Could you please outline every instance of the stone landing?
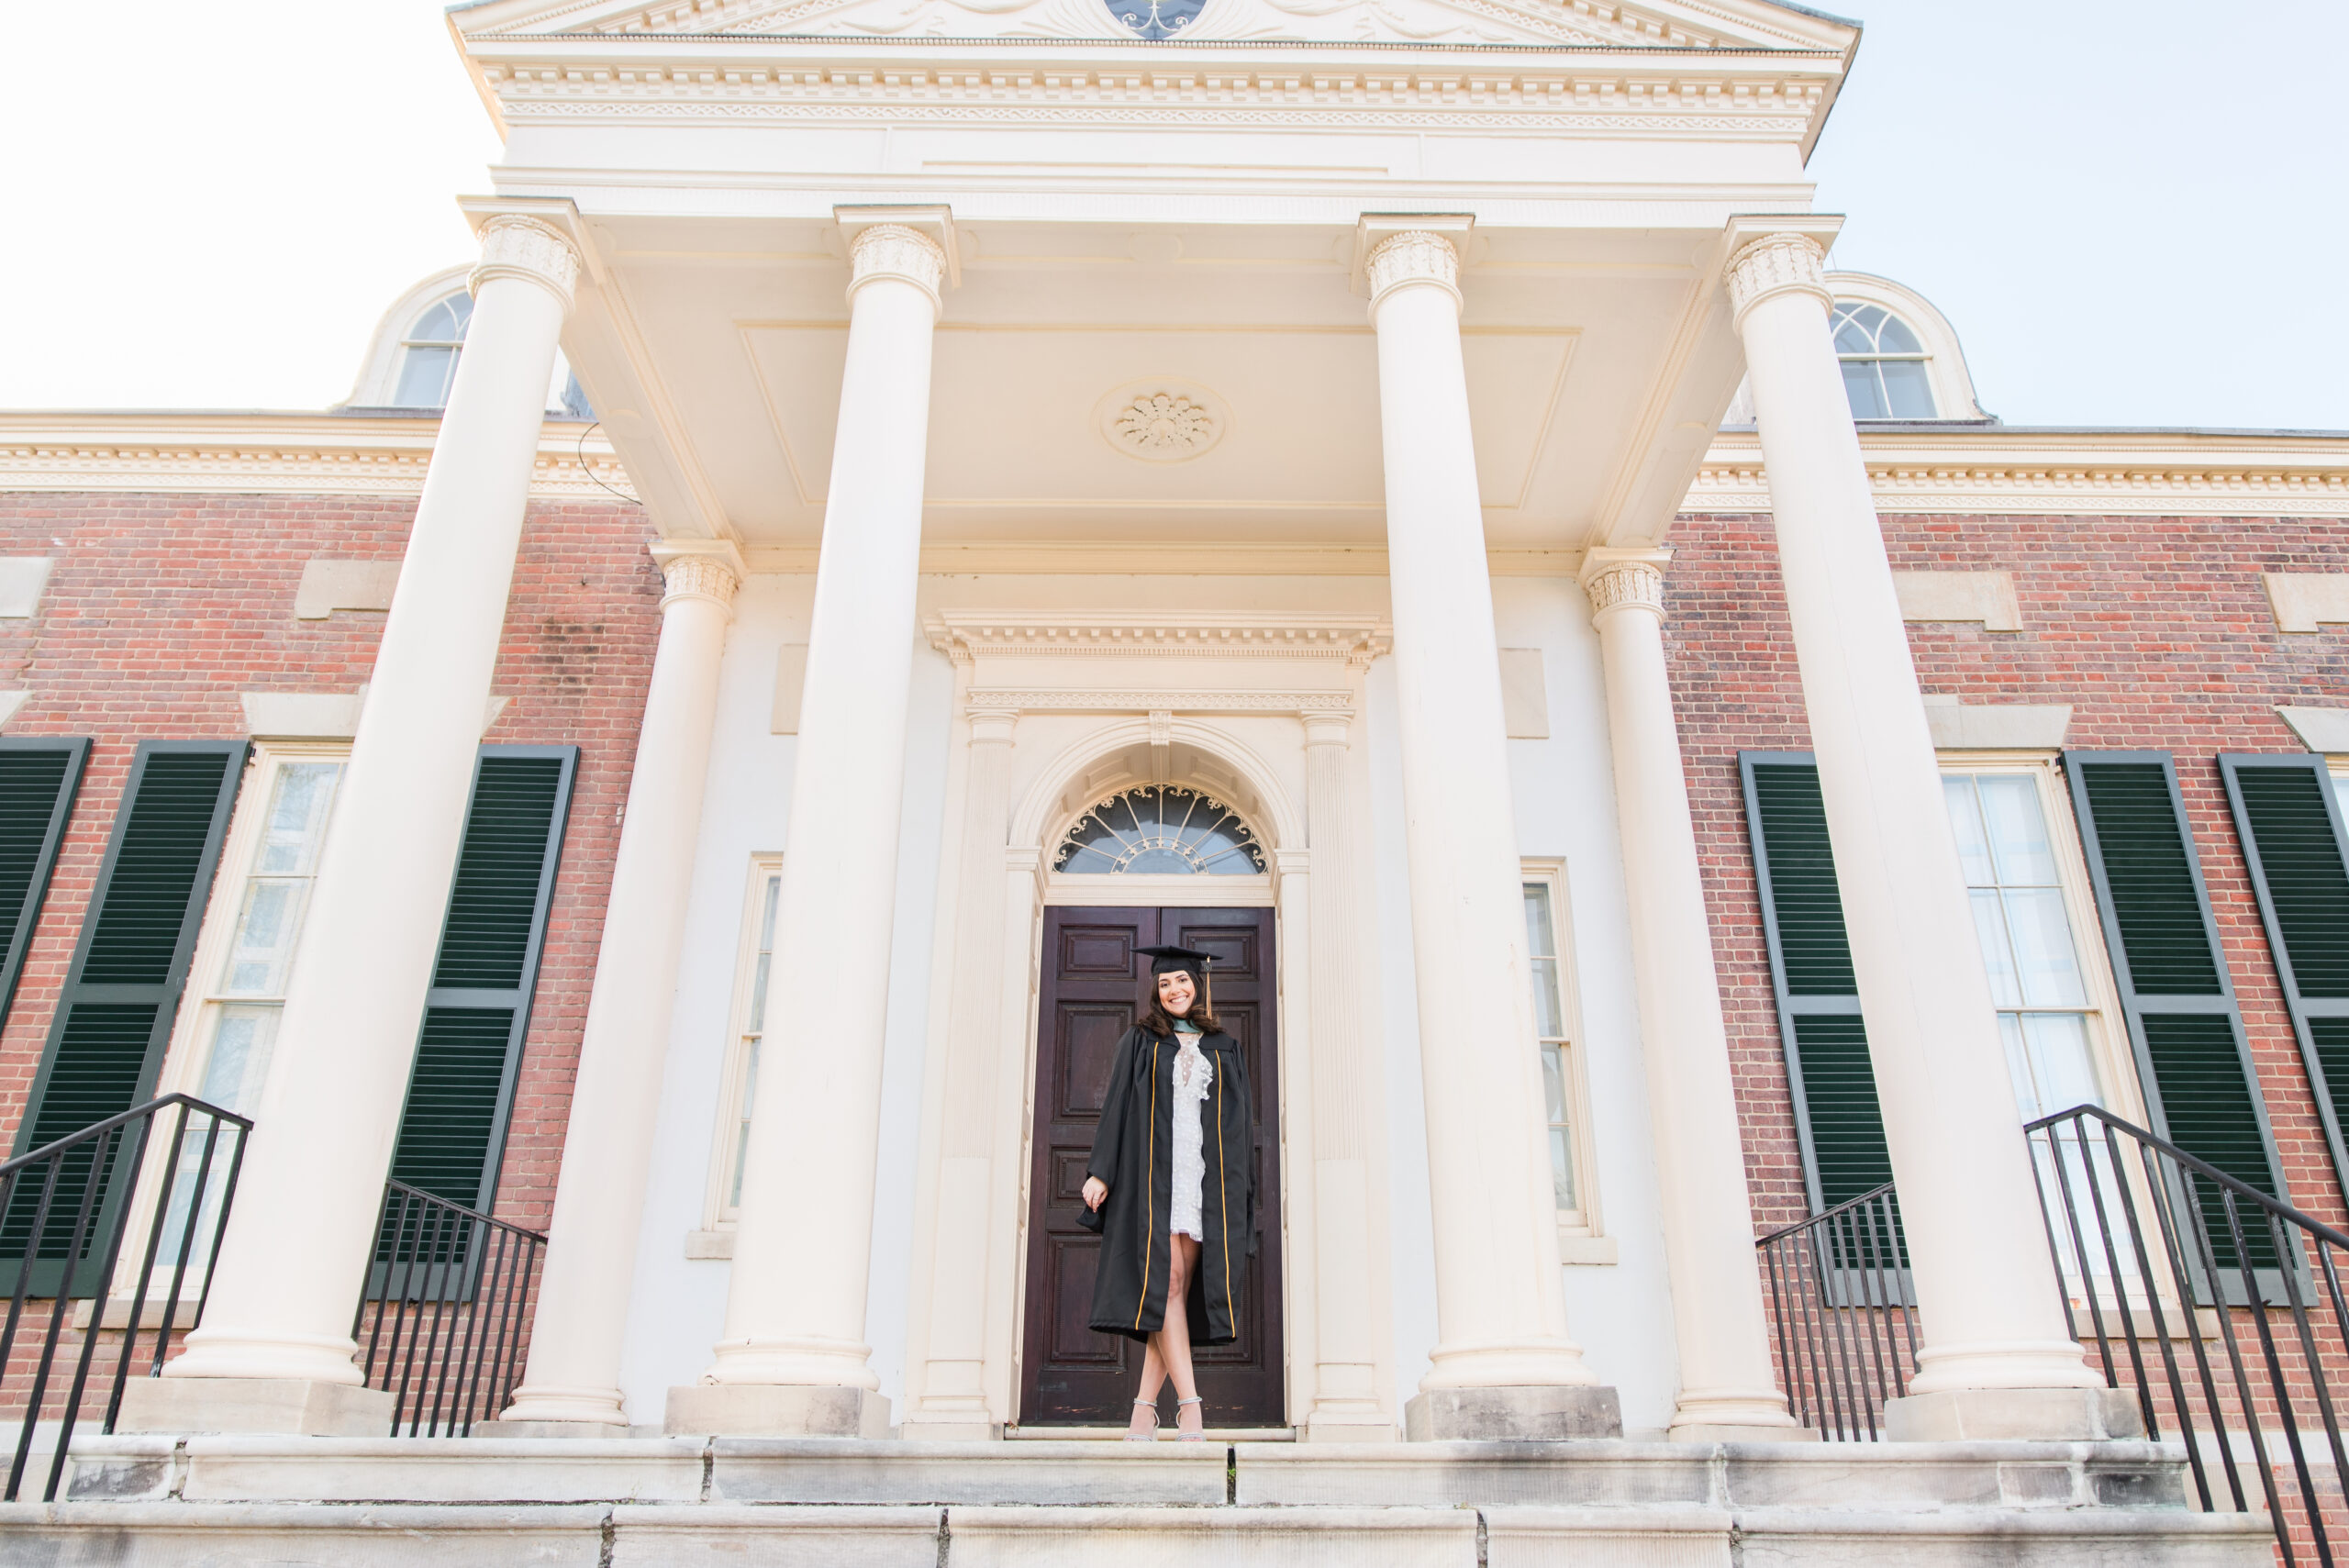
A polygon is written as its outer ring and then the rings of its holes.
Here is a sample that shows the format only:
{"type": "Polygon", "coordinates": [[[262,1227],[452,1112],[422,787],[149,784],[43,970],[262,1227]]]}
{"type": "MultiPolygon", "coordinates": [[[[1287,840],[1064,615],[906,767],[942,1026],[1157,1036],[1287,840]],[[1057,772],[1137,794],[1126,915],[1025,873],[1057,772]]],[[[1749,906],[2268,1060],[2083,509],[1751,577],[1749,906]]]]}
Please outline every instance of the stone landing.
{"type": "Polygon", "coordinates": [[[606,1440],[100,1437],[75,1442],[65,1502],[0,1507],[0,1566],[269,1564],[275,1568],[545,1564],[551,1568],[677,1568],[748,1563],[856,1568],[1326,1568],[1360,1563],[1386,1568],[1855,1568],[2067,1564],[2265,1568],[2274,1550],[2264,1515],[2199,1515],[2186,1508],[2181,1450],[2153,1444],[1678,1445],[1616,1441],[1339,1445],[655,1439],[606,1440]]]}

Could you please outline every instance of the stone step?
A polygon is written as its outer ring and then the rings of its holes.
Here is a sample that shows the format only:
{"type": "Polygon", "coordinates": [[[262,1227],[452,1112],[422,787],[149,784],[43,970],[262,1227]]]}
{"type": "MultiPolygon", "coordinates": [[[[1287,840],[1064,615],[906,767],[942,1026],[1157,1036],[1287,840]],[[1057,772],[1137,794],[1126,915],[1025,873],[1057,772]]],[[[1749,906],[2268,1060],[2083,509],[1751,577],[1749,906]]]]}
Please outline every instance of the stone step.
{"type": "Polygon", "coordinates": [[[1665,1507],[838,1507],[718,1504],[496,1505],[86,1502],[0,1505],[0,1568],[180,1568],[263,1562],[274,1568],[736,1568],[744,1563],[796,1568],[1878,1568],[1888,1560],[1907,1568],[2257,1568],[2272,1560],[2272,1541],[2259,1516],[2192,1514],[2177,1508],[1949,1508],[1938,1510],[1665,1507]]]}
{"type": "Polygon", "coordinates": [[[1532,1443],[1223,1444],[716,1439],[318,1439],[238,1436],[80,1436],[74,1440],[64,1496],[71,1499],[228,1502],[689,1502],[854,1505],[917,1504],[1577,1507],[1581,1506],[2154,1507],[2184,1504],[2183,1449],[2154,1443],[1691,1444],[1597,1440],[1532,1443]]]}

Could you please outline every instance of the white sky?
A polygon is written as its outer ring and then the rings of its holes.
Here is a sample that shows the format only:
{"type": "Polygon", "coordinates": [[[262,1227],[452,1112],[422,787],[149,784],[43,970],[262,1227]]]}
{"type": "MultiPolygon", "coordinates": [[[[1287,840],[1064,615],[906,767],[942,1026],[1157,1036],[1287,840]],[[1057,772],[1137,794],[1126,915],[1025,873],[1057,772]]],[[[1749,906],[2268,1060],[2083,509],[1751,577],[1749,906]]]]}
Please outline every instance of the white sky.
{"type": "MultiPolygon", "coordinates": [[[[1868,25],[1855,69],[1812,163],[1821,207],[1852,216],[1834,264],[1894,276],[1934,300],[1957,326],[1984,405],[2011,423],[2349,428],[2349,187],[2337,77],[2349,55],[2349,6],[2341,0],[2274,0],[2242,10],[2168,0],[1841,0],[1868,25]]],[[[8,15],[9,84],[0,95],[0,297],[16,303],[0,352],[0,407],[321,407],[345,397],[376,316],[407,285],[472,251],[451,196],[484,190],[498,146],[430,0],[117,0],[108,6],[17,6],[8,15]]]]}

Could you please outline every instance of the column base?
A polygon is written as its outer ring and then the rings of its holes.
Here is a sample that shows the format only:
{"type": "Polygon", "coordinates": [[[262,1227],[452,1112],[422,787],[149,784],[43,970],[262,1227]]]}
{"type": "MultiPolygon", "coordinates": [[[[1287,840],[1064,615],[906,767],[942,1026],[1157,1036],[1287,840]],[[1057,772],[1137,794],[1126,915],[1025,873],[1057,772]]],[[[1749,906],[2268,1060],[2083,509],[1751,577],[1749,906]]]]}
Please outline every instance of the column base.
{"type": "Polygon", "coordinates": [[[471,1437],[487,1439],[529,1440],[623,1440],[642,1432],[626,1424],[579,1420],[519,1420],[501,1419],[475,1422],[470,1429],[471,1437]]]}
{"type": "Polygon", "coordinates": [[[1891,1441],[2022,1440],[2087,1441],[2139,1439],[2144,1434],[2136,1396],[2120,1389],[2067,1388],[1950,1390],[1888,1400],[1885,1411],[1885,1433],[1891,1441]]]}
{"type": "Polygon", "coordinates": [[[1790,1423],[1776,1425],[1743,1425],[1730,1423],[1693,1423],[1670,1427],[1665,1435],[1668,1441],[1696,1443],[1805,1443],[1821,1441],[1821,1434],[1815,1429],[1796,1426],[1790,1423]]]}
{"type": "Polygon", "coordinates": [[[1588,1438],[1620,1438],[1622,1427],[1619,1396],[1615,1388],[1591,1384],[1442,1388],[1421,1393],[1406,1403],[1404,1427],[1408,1440],[1552,1440],[1588,1438]]]}
{"type": "Polygon", "coordinates": [[[670,1436],[819,1437],[885,1439],[890,1435],[890,1401],[871,1390],[843,1386],[743,1384],[707,1384],[674,1387],[669,1391],[663,1429],[670,1436]]]}
{"type": "Polygon", "coordinates": [[[385,1437],[391,1433],[396,1404],[395,1395],[354,1385],[293,1379],[204,1378],[130,1378],[115,1429],[119,1433],[241,1433],[336,1437],[385,1437]]]}

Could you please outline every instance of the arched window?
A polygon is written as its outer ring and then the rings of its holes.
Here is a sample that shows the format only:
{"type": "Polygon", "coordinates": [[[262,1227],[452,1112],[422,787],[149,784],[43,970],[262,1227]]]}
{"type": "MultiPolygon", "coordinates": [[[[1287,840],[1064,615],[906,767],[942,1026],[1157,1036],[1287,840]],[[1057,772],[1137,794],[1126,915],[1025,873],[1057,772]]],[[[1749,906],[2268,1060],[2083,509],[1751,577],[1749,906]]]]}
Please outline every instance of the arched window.
{"type": "Polygon", "coordinates": [[[1880,306],[1849,300],[1837,303],[1832,318],[1834,339],[1852,410],[1858,419],[1932,419],[1937,417],[1925,349],[1913,329],[1880,306]]]}
{"type": "Polygon", "coordinates": [[[1252,874],[1264,871],[1264,856],[1254,832],[1233,808],[1200,791],[1182,785],[1141,785],[1124,790],[1083,812],[1063,837],[1052,861],[1054,870],[1076,874],[1252,874]]]}
{"type": "Polygon", "coordinates": [[[471,294],[460,291],[437,301],[424,310],[403,337],[394,407],[444,408],[473,309],[471,294]]]}

